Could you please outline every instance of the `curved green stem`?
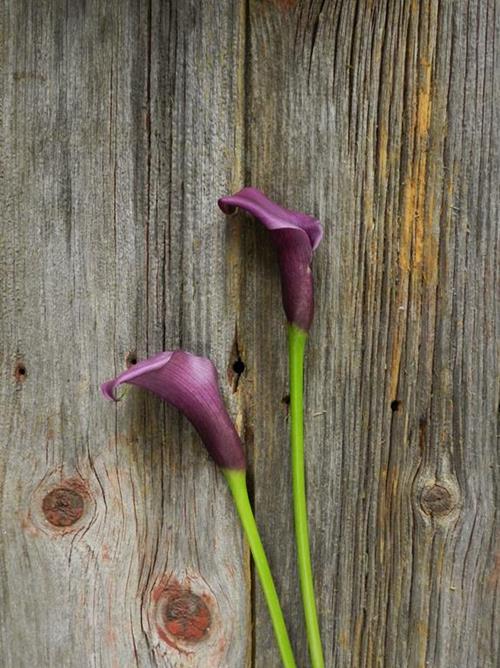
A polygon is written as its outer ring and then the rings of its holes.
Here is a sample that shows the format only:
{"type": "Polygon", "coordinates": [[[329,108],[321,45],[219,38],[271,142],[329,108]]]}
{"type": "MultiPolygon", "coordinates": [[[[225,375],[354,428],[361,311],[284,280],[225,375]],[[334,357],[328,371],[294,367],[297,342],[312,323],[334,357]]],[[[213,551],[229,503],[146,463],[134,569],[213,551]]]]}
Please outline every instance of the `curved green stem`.
{"type": "Polygon", "coordinates": [[[306,628],[311,663],[313,668],[324,668],[324,660],[316,607],[309,543],[305,480],[303,422],[303,367],[305,346],[307,341],[308,333],[291,324],[288,327],[288,341],[290,376],[290,431],[294,516],[298,566],[306,628]]]}
{"type": "Polygon", "coordinates": [[[281,608],[270,569],[262,544],[249,499],[246,483],[246,471],[222,469],[233,496],[238,513],[250,547],[266,600],[283,664],[287,668],[297,668],[281,608]]]}

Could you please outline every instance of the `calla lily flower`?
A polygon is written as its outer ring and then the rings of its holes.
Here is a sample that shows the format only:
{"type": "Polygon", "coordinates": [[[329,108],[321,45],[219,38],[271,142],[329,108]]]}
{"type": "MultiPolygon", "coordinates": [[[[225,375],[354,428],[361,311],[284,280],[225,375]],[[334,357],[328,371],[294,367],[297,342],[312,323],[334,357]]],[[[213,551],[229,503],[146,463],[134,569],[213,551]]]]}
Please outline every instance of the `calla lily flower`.
{"type": "Polygon", "coordinates": [[[117,401],[114,390],[123,383],[129,383],[150,391],[178,409],[187,417],[197,430],[206,448],[216,464],[225,470],[245,470],[245,457],[241,441],[228,414],[221,396],[216,368],[208,358],[197,356],[181,350],[162,352],[131,367],[120,374],[115,378],[102,384],[101,391],[106,398],[117,401]]]}
{"type": "Polygon", "coordinates": [[[312,668],[324,668],[324,660],[315,599],[308,530],[306,494],[303,428],[303,368],[305,347],[314,312],[313,281],[311,266],[313,253],[321,241],[323,233],[322,227],[318,220],[306,214],[288,210],[271,201],[261,192],[254,188],[244,188],[236,194],[219,199],[218,205],[225,214],[232,214],[239,207],[256,217],[270,232],[272,240],[277,250],[281,277],[283,306],[288,320],[288,341],[290,380],[290,432],[292,480],[297,559],[310,656],[312,668]]]}
{"type": "Polygon", "coordinates": [[[125,382],[150,391],[180,410],[194,425],[210,455],[221,469],[230,489],[249,544],[263,589],[281,657],[285,668],[296,668],[293,651],[269,565],[260,537],[251,505],[246,484],[245,457],[241,441],[227,412],[219,390],[218,374],[213,364],[208,358],[197,356],[181,350],[162,352],[131,367],[114,378],[100,385],[105,398],[116,401],[115,389],[125,382]]]}
{"type": "Polygon", "coordinates": [[[313,282],[311,267],[313,252],[318,247],[323,235],[323,228],[318,220],[306,214],[289,210],[270,200],[258,189],[247,187],[233,195],[220,198],[218,202],[219,206],[224,213],[231,214],[238,208],[245,210],[256,218],[270,231],[272,240],[277,250],[281,277],[283,305],[288,321],[303,330],[308,331],[312,322],[314,309],[313,282]]]}

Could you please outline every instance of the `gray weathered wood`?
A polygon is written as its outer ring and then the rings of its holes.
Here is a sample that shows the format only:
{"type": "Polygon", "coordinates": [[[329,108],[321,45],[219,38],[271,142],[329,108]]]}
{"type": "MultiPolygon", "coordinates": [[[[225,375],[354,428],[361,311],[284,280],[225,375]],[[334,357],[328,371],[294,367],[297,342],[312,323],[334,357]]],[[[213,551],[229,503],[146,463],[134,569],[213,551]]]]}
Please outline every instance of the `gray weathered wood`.
{"type": "Polygon", "coordinates": [[[498,464],[495,436],[498,401],[498,220],[500,72],[498,54],[500,15],[495,0],[334,1],[330,0],[87,2],[8,0],[0,8],[1,136],[1,404],[0,663],[6,667],[117,666],[278,667],[279,660],[267,614],[225,485],[184,419],[152,398],[132,390],[117,408],[101,400],[97,387],[134,358],[177,346],[212,356],[219,369],[224,393],[247,446],[256,509],[301,667],[308,663],[292,544],[286,411],[287,378],[285,334],[275,258],[264,231],[240,213],[226,222],[215,206],[219,195],[253,183],[286,205],[314,213],[325,223],[325,238],[316,255],[317,310],[308,351],[306,401],[308,478],[314,563],[327,666],[491,668],[498,663],[498,464]],[[183,619],[185,632],[204,635],[199,641],[182,639],[161,615],[181,592],[185,608],[209,609],[212,624],[205,636],[193,620],[183,619]],[[247,365],[241,378],[230,369],[238,356],[247,365]]]}
{"type": "MultiPolygon", "coordinates": [[[[316,254],[317,310],[309,347],[307,381],[307,440],[309,492],[316,582],[328,666],[484,667],[498,665],[498,549],[495,545],[495,510],[498,506],[498,474],[495,435],[498,402],[497,365],[498,222],[500,72],[498,55],[499,5],[493,1],[327,1],[250,3],[250,36],[248,53],[246,173],[253,183],[289,206],[313,212],[325,222],[325,239],[316,254]]],[[[277,273],[270,252],[260,253],[265,236],[248,224],[242,254],[253,252],[244,269],[255,274],[256,325],[244,341],[251,353],[255,387],[255,457],[256,507],[272,556],[302,666],[307,663],[298,593],[288,586],[295,568],[285,515],[289,507],[286,425],[282,399],[287,390],[277,273]]],[[[256,609],[256,666],[272,666],[273,641],[259,594],[256,609]]]]}
{"type": "Polygon", "coordinates": [[[199,444],[197,434],[172,410],[165,410],[155,399],[135,391],[117,408],[101,400],[97,385],[123,368],[129,352],[140,356],[179,346],[210,355],[222,370],[229,362],[235,319],[222,272],[227,243],[213,194],[234,188],[233,161],[239,134],[233,111],[240,93],[237,75],[243,44],[239,7],[228,2],[201,9],[196,3],[87,2],[15,2],[4,4],[2,34],[2,347],[2,604],[1,663],[6,666],[244,666],[250,651],[249,591],[246,585],[248,558],[225,484],[199,444]],[[179,650],[161,639],[164,598],[177,595],[179,586],[205,598],[211,614],[211,629],[202,642],[190,643],[179,637],[168,638],[179,650]],[[53,487],[61,488],[56,504],[84,501],[84,515],[72,525],[56,528],[47,521],[41,504],[53,487]],[[15,380],[15,363],[25,364],[26,374],[15,380]]]}

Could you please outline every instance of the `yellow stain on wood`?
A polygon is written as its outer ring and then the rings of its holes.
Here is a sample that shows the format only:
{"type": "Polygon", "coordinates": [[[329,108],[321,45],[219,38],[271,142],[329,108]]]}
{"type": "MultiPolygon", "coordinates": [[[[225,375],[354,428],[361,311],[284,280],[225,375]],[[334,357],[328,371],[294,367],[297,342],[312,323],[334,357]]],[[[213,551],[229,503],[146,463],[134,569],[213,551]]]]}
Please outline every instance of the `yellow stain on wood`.
{"type": "Polygon", "coordinates": [[[417,88],[413,116],[413,154],[407,165],[403,191],[399,248],[399,260],[400,276],[398,292],[396,299],[396,330],[392,348],[390,370],[390,397],[395,398],[397,394],[400,371],[403,342],[407,312],[410,279],[414,285],[425,286],[434,286],[437,281],[439,244],[433,230],[434,215],[439,215],[436,209],[436,198],[438,175],[435,162],[429,154],[429,150],[432,116],[432,52],[429,48],[429,54],[421,58],[419,64],[419,82],[417,88]]]}
{"type": "Polygon", "coordinates": [[[409,176],[405,184],[402,220],[402,231],[400,243],[400,266],[403,271],[420,270],[422,264],[423,242],[428,221],[426,214],[426,199],[427,187],[432,190],[433,184],[427,180],[427,170],[428,148],[432,104],[431,93],[431,63],[422,58],[420,65],[423,72],[423,83],[418,87],[416,104],[415,135],[415,148],[409,176]],[[413,256],[412,253],[412,238],[413,240],[413,256]]]}
{"type": "Polygon", "coordinates": [[[364,614],[357,615],[354,632],[354,640],[352,650],[353,656],[361,656],[361,642],[364,614]]]}
{"type": "Polygon", "coordinates": [[[428,638],[428,631],[429,629],[428,622],[424,620],[419,620],[416,625],[417,634],[418,638],[418,643],[417,654],[418,652],[417,665],[421,668],[425,668],[426,664],[426,657],[428,638]]]}
{"type": "MultiPolygon", "coordinates": [[[[424,240],[429,236],[432,229],[432,216],[433,208],[426,201],[427,189],[432,199],[433,195],[434,182],[428,178],[427,170],[428,164],[428,148],[432,106],[431,93],[431,63],[423,58],[421,62],[421,70],[423,74],[423,82],[419,90],[417,108],[417,146],[420,150],[419,156],[417,156],[418,164],[417,174],[418,184],[414,223],[415,227],[415,241],[414,266],[419,273],[422,269],[424,245],[424,240]]],[[[436,258],[428,257],[425,264],[431,266],[436,264],[436,258]]]]}
{"type": "Polygon", "coordinates": [[[396,497],[398,492],[400,470],[398,466],[392,466],[389,468],[385,466],[381,470],[381,485],[383,486],[384,492],[382,500],[379,504],[379,527],[381,528],[387,524],[388,516],[390,512],[391,503],[390,502],[392,497],[396,497]]]}
{"type": "Polygon", "coordinates": [[[420,69],[422,76],[422,82],[419,88],[418,95],[417,118],[417,125],[418,137],[421,139],[426,139],[428,135],[431,117],[431,70],[432,64],[429,58],[422,57],[420,61],[420,69]]]}
{"type": "Polygon", "coordinates": [[[340,648],[346,650],[349,646],[349,639],[350,635],[348,629],[342,629],[344,630],[340,630],[338,637],[337,643],[340,648]]]}

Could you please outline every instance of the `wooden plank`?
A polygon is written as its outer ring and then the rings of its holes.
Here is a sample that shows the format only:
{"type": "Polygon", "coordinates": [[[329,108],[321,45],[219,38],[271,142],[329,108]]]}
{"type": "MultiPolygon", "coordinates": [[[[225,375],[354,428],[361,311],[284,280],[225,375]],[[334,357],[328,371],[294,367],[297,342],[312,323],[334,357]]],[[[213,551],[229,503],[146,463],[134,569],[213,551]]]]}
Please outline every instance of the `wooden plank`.
{"type": "MultiPolygon", "coordinates": [[[[236,111],[241,99],[240,63],[245,40],[238,2],[218,2],[216,9],[193,2],[69,2],[10,0],[2,5],[2,170],[0,183],[2,203],[2,323],[2,399],[0,455],[2,498],[0,550],[2,666],[244,666],[250,658],[248,557],[225,484],[203,451],[193,430],[172,410],[165,409],[154,399],[134,391],[116,408],[99,398],[98,384],[126,366],[126,360],[178,346],[211,355],[221,370],[231,361],[235,319],[231,293],[225,289],[224,257],[233,247],[216,207],[216,195],[240,186],[241,123],[236,111]]],[[[239,408],[222,373],[222,381],[236,415],[239,408]]]]}
{"type": "Polygon", "coordinates": [[[178,345],[213,357],[220,370],[226,396],[248,448],[258,518],[282,595],[300,665],[308,665],[300,603],[295,583],[286,434],[287,373],[277,270],[265,233],[241,216],[226,225],[215,207],[216,196],[252,182],[289,206],[312,211],[324,221],[327,235],[316,257],[317,314],[309,348],[307,390],[308,476],[315,569],[328,666],[495,666],[499,651],[495,630],[499,556],[495,541],[495,414],[498,405],[495,292],[498,287],[498,132],[499,122],[498,13],[493,0],[448,2],[249,2],[125,2],[57,3],[8,0],[1,9],[2,258],[0,264],[2,358],[0,468],[2,495],[0,546],[0,624],[2,663],[7,666],[246,666],[280,665],[258,583],[254,583],[254,630],[251,626],[247,555],[224,483],[199,446],[198,438],[177,414],[135,391],[116,409],[100,401],[96,386],[133,358],[178,345]],[[181,605],[198,611],[184,626],[192,636],[210,613],[210,629],[199,642],[186,641],[171,618],[181,605]],[[242,376],[231,371],[238,358],[247,365],[242,376]]]}
{"type": "MultiPolygon", "coordinates": [[[[495,501],[498,485],[495,433],[498,399],[496,341],[499,326],[495,295],[498,291],[498,154],[500,94],[498,47],[499,12],[494,0],[398,2],[250,1],[246,91],[246,180],[288,206],[312,212],[323,220],[327,232],[314,262],[318,309],[309,347],[307,379],[307,436],[308,484],[316,582],[328,666],[492,667],[498,662],[498,549],[495,545],[495,501]]],[[[242,217],[246,320],[240,328],[240,346],[248,352],[249,384],[256,402],[253,416],[256,507],[296,645],[299,666],[307,663],[299,596],[293,582],[295,567],[290,531],[290,502],[285,407],[281,399],[288,393],[284,333],[276,264],[264,232],[242,217]]],[[[256,590],[256,667],[278,665],[261,595],[256,590]]]]}

